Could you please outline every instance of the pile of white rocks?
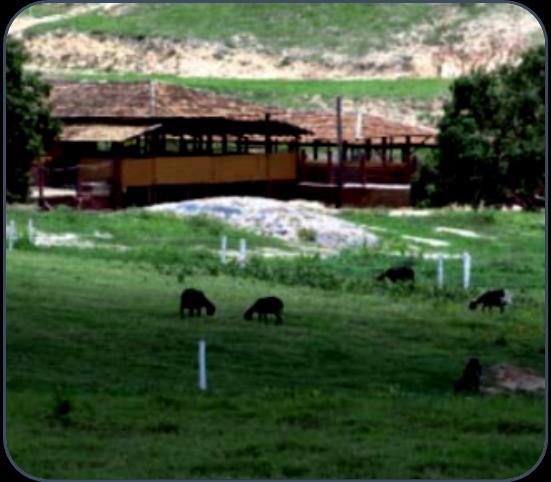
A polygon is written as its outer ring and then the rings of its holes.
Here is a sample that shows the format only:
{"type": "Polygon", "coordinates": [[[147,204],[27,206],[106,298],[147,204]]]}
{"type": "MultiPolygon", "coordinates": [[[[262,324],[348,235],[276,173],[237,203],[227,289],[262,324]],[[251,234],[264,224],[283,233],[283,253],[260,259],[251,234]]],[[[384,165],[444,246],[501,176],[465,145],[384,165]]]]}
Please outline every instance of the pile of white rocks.
{"type": "Polygon", "coordinates": [[[277,237],[292,242],[305,242],[310,241],[323,248],[340,249],[364,245],[371,246],[377,244],[378,238],[363,227],[336,217],[336,211],[326,207],[319,203],[299,200],[285,201],[259,197],[246,197],[230,196],[228,197],[217,197],[153,205],[144,209],[156,212],[169,212],[179,216],[205,215],[220,219],[235,227],[251,230],[260,234],[277,237]]]}

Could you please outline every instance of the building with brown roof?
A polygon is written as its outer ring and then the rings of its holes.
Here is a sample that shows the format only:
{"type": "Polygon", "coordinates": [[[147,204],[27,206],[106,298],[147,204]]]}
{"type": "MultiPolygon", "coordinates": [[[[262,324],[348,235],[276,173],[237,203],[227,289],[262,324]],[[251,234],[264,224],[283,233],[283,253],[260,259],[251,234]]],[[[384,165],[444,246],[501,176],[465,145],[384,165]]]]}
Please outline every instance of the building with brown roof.
{"type": "Polygon", "coordinates": [[[248,194],[284,197],[310,196],[314,185],[322,184],[332,192],[337,173],[347,183],[408,183],[413,169],[412,154],[414,147],[434,145],[434,131],[390,122],[378,117],[347,113],[342,116],[343,163],[336,162],[338,155],[335,114],[331,112],[312,112],[271,109],[233,98],[158,82],[54,82],[50,97],[54,116],[62,121],[63,129],[49,163],[41,168],[41,182],[53,186],[76,185],[80,203],[109,207],[125,206],[219,194],[248,194]],[[109,194],[98,200],[94,190],[109,194]]]}

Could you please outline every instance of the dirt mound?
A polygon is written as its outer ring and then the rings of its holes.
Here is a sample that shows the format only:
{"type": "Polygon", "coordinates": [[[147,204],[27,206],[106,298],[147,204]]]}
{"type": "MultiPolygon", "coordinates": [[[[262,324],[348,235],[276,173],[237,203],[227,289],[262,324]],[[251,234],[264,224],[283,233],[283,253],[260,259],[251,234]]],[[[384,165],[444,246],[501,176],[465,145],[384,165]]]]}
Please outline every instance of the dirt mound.
{"type": "Polygon", "coordinates": [[[247,229],[267,235],[277,237],[293,242],[308,241],[324,248],[339,249],[363,245],[372,246],[378,243],[378,238],[362,226],[337,218],[334,211],[317,202],[301,201],[286,201],[257,197],[244,197],[231,196],[200,199],[180,202],[159,204],[151,206],[145,209],[155,212],[170,212],[180,216],[206,215],[220,219],[236,227],[247,229]]]}
{"type": "Polygon", "coordinates": [[[484,370],[481,382],[481,392],[490,394],[501,393],[523,392],[528,393],[545,393],[545,378],[538,375],[532,370],[528,368],[522,368],[511,365],[501,363],[492,366],[484,370]]]}

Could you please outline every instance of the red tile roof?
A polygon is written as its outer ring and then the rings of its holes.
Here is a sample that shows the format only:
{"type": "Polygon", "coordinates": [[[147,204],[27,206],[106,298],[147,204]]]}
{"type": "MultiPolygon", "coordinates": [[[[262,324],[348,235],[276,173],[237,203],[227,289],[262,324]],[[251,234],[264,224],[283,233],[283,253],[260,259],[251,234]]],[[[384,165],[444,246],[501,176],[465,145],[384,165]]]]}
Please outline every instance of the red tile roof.
{"type": "Polygon", "coordinates": [[[67,124],[62,127],[62,131],[59,137],[61,141],[82,142],[94,142],[98,141],[119,142],[123,142],[160,126],[160,124],[145,126],[138,126],[103,124],[67,124]]]}
{"type": "MultiPolygon", "coordinates": [[[[342,113],[342,139],[350,143],[361,142],[366,138],[389,137],[400,137],[402,141],[404,136],[436,136],[437,131],[429,127],[420,127],[403,124],[376,116],[362,114],[358,120],[358,114],[350,113],[342,113]]],[[[313,135],[303,136],[303,140],[312,140],[317,139],[326,141],[335,142],[337,137],[336,120],[336,112],[324,111],[310,112],[289,110],[282,113],[276,113],[271,117],[276,120],[281,120],[292,123],[313,132],[313,135]]]]}
{"type": "Polygon", "coordinates": [[[158,82],[57,82],[52,85],[50,97],[53,107],[53,114],[58,117],[141,117],[223,117],[240,120],[264,118],[266,107],[211,93],[158,82]]]}
{"type": "MultiPolygon", "coordinates": [[[[212,93],[159,82],[54,82],[50,97],[53,107],[53,114],[58,117],[119,117],[123,118],[144,117],[223,117],[235,120],[255,120],[264,119],[266,112],[270,112],[272,120],[288,122],[313,132],[313,135],[303,136],[303,140],[319,139],[332,142],[336,142],[336,117],[333,111],[305,111],[272,109],[252,103],[212,93]]],[[[349,142],[362,142],[365,137],[398,136],[402,135],[419,136],[435,136],[436,129],[406,125],[379,117],[370,115],[363,115],[360,124],[355,113],[343,113],[343,139],[349,142]]]]}

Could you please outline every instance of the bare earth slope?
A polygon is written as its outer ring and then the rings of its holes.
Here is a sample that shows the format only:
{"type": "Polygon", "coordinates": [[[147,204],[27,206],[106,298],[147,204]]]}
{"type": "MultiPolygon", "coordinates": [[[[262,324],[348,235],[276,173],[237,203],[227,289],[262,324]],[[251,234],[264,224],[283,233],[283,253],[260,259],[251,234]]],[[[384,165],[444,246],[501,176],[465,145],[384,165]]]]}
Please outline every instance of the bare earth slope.
{"type": "MultiPolygon", "coordinates": [[[[25,43],[32,55],[34,67],[41,70],[87,70],[117,72],[150,72],[199,77],[310,79],[316,78],[331,79],[416,77],[454,77],[480,67],[489,69],[515,61],[521,52],[534,43],[543,43],[543,34],[537,19],[523,8],[512,5],[488,5],[478,14],[468,16],[455,5],[439,6],[438,18],[427,18],[436,13],[428,9],[426,15],[394,32],[391,28],[375,30],[366,28],[364,33],[378,38],[352,45],[342,45],[361,37],[361,27],[356,37],[344,34],[342,25],[321,25],[313,31],[323,34],[322,38],[286,46],[280,38],[262,37],[260,31],[231,34],[233,30],[221,31],[218,37],[199,32],[194,36],[185,32],[195,32],[191,26],[182,25],[179,38],[173,35],[150,35],[149,31],[157,32],[151,25],[139,23],[132,10],[141,7],[114,3],[67,6],[65,13],[35,17],[31,13],[19,16],[10,28],[10,34],[25,35],[25,43]],[[33,29],[39,23],[42,30],[33,29]]],[[[151,13],[152,21],[167,20],[166,31],[170,32],[169,18],[160,17],[157,9],[151,13]]],[[[209,18],[196,20],[211,22],[214,29],[217,25],[214,13],[204,13],[209,18]]],[[[298,34],[292,30],[294,21],[289,20],[289,40],[298,34]]],[[[232,18],[217,20],[232,23],[232,18]]],[[[366,24],[371,18],[366,10],[366,24]]]]}

